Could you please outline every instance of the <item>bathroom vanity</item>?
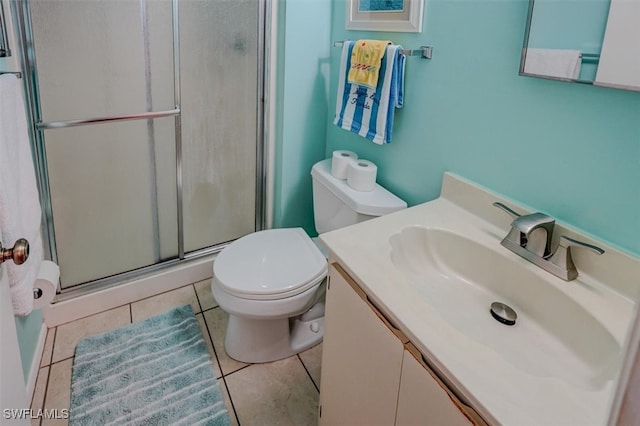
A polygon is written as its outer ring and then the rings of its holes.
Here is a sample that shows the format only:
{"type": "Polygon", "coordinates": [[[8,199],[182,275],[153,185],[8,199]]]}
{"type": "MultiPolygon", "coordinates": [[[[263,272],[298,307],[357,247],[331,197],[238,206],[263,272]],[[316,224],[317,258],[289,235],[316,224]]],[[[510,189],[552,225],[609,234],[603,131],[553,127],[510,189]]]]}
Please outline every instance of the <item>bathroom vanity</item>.
{"type": "Polygon", "coordinates": [[[505,203],[522,215],[532,212],[457,176],[445,174],[441,196],[437,200],[322,235],[321,240],[329,248],[330,276],[327,292],[319,416],[320,425],[360,424],[509,425],[571,424],[598,425],[607,424],[626,349],[630,326],[635,318],[640,286],[633,277],[640,276],[640,260],[556,223],[551,247],[556,247],[561,235],[604,248],[601,257],[585,250],[574,250],[573,256],[579,277],[566,282],[503,247],[500,242],[510,230],[512,218],[492,205],[495,201],[505,203]],[[508,303],[519,315],[513,327],[496,321],[489,312],[492,302],[508,303]]]}
{"type": "Polygon", "coordinates": [[[331,425],[346,424],[417,425],[429,418],[434,425],[485,425],[473,409],[461,402],[428,366],[419,350],[409,340],[371,301],[366,294],[338,263],[333,263],[330,268],[330,276],[327,294],[326,326],[333,332],[326,336],[323,348],[322,393],[319,416],[320,424],[331,425]]]}

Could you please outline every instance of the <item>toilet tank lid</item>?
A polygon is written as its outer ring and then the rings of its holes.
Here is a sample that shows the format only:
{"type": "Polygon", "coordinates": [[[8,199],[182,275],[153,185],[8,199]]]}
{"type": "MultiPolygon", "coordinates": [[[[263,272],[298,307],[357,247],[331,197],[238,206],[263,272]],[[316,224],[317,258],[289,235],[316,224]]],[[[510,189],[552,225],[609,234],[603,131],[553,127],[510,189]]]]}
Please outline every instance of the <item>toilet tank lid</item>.
{"type": "Polygon", "coordinates": [[[378,184],[376,184],[374,190],[370,191],[357,191],[350,187],[345,180],[335,178],[331,173],[331,165],[332,159],[328,158],[317,163],[312,167],[311,173],[312,177],[322,184],[347,205],[358,213],[374,216],[380,216],[407,208],[407,203],[378,184]]]}

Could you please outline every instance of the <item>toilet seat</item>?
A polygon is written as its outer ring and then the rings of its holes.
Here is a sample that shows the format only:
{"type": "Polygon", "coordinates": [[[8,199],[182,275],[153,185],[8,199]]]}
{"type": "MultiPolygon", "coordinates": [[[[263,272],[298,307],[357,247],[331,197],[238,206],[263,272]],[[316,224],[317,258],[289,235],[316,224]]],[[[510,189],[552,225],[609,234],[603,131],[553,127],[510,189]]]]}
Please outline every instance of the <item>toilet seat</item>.
{"type": "Polygon", "coordinates": [[[327,273],[327,262],[324,256],[302,228],[287,228],[285,229],[274,229],[256,232],[240,238],[225,248],[214,261],[213,269],[214,277],[220,287],[230,294],[239,298],[255,300],[274,300],[295,296],[319,284],[327,273]]]}

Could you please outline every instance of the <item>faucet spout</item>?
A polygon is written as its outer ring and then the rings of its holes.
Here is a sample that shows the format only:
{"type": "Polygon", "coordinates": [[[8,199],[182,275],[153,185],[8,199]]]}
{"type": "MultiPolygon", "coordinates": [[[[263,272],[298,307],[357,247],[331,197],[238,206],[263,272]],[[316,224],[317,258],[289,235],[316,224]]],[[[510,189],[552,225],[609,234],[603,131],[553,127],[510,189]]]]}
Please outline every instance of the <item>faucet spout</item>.
{"type": "Polygon", "coordinates": [[[548,257],[551,253],[551,243],[553,231],[555,224],[555,220],[547,215],[540,213],[532,213],[534,214],[524,215],[517,218],[512,222],[512,228],[518,230],[522,235],[520,245],[535,254],[541,257],[548,257]],[[532,234],[537,230],[543,230],[545,234],[544,238],[534,239],[532,234]]]}
{"type": "Polygon", "coordinates": [[[536,213],[525,215],[521,215],[498,201],[492,204],[514,217],[508,235],[501,240],[501,245],[530,262],[566,281],[572,281],[579,275],[572,258],[570,248],[577,247],[589,250],[599,255],[605,253],[599,247],[564,236],[561,236],[556,252],[551,253],[550,247],[555,224],[554,219],[542,213],[536,213]],[[540,235],[544,232],[545,236],[540,235]]]}

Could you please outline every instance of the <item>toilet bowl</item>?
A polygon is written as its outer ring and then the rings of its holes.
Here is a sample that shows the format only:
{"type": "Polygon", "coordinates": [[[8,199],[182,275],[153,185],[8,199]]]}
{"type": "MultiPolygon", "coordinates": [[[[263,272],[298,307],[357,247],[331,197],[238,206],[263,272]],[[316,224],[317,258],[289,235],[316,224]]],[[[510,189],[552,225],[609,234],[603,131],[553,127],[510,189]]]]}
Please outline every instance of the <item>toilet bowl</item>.
{"type": "Polygon", "coordinates": [[[260,231],[240,238],[220,253],[214,264],[214,278],[212,282],[212,291],[220,307],[230,315],[225,340],[225,350],[230,357],[243,362],[265,362],[287,357],[310,347],[321,341],[324,328],[323,320],[324,308],[323,304],[324,282],[327,272],[327,263],[324,256],[301,227],[260,231]]]}
{"type": "MultiPolygon", "coordinates": [[[[259,231],[240,238],[222,250],[214,262],[213,269],[212,292],[221,309],[230,314],[225,337],[225,350],[230,357],[242,362],[255,363],[272,361],[293,355],[313,346],[322,340],[324,329],[324,297],[327,269],[326,257],[302,228],[286,228],[259,231]]],[[[372,192],[363,193],[348,187],[346,181],[334,178],[330,173],[331,163],[330,159],[318,163],[312,168],[314,208],[317,232],[324,232],[405,208],[407,204],[377,184],[372,192]]]]}

